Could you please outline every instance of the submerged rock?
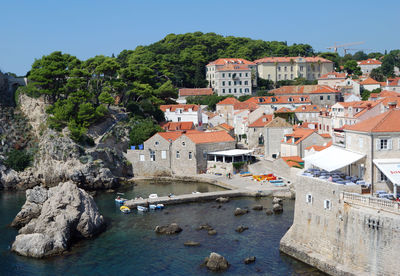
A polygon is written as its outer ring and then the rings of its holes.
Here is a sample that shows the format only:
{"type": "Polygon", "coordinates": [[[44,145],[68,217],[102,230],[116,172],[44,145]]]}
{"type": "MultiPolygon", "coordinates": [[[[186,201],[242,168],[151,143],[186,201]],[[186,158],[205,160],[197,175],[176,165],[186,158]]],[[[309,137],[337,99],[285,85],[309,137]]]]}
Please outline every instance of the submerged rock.
{"type": "Polygon", "coordinates": [[[229,202],[229,197],[220,197],[216,199],[216,202],[223,203],[229,202]]]}
{"type": "Polygon", "coordinates": [[[266,213],[266,215],[272,215],[273,213],[273,211],[271,210],[267,210],[266,213]]]}
{"type": "Polygon", "coordinates": [[[39,258],[64,253],[69,247],[73,240],[92,237],[101,231],[104,226],[104,220],[91,196],[71,182],[65,182],[47,190],[43,188],[39,187],[27,191],[27,200],[22,209],[17,215],[12,224],[16,227],[22,227],[19,232],[12,246],[12,250],[23,256],[39,258]]]}
{"type": "Polygon", "coordinates": [[[204,225],[200,225],[197,229],[198,230],[206,230],[208,231],[213,230],[213,227],[208,224],[202,224],[204,225]]]}
{"type": "Polygon", "coordinates": [[[249,227],[245,226],[239,226],[235,231],[239,233],[243,233],[242,232],[249,229],[249,227]]]}
{"type": "Polygon", "coordinates": [[[212,271],[218,272],[224,271],[228,269],[229,265],[228,261],[222,256],[217,253],[213,252],[212,252],[209,257],[205,258],[204,263],[207,268],[212,271]]]}
{"type": "Polygon", "coordinates": [[[194,246],[198,246],[201,244],[198,242],[192,241],[188,241],[184,243],[185,246],[196,247],[194,246]]]}
{"type": "Polygon", "coordinates": [[[252,209],[255,210],[263,210],[263,206],[261,205],[255,205],[255,207],[254,205],[252,209]]]}
{"type": "Polygon", "coordinates": [[[164,226],[156,226],[154,231],[159,234],[167,234],[167,235],[179,233],[183,230],[182,229],[178,224],[175,223],[172,223],[172,224],[164,226]]]}
{"type": "Polygon", "coordinates": [[[281,198],[275,197],[274,196],[272,203],[274,204],[278,204],[282,205],[283,204],[283,200],[281,198]]]}
{"type": "Polygon", "coordinates": [[[247,264],[254,263],[256,259],[256,257],[254,256],[252,256],[244,259],[244,263],[247,264]]]}
{"type": "Polygon", "coordinates": [[[234,212],[234,215],[237,216],[245,214],[249,212],[247,209],[236,208],[234,212]]]}
{"type": "Polygon", "coordinates": [[[217,231],[213,229],[212,229],[208,231],[208,235],[216,235],[217,233],[217,231]]]}
{"type": "Polygon", "coordinates": [[[278,204],[274,204],[273,207],[273,211],[275,214],[283,212],[283,208],[282,205],[278,204]]]}

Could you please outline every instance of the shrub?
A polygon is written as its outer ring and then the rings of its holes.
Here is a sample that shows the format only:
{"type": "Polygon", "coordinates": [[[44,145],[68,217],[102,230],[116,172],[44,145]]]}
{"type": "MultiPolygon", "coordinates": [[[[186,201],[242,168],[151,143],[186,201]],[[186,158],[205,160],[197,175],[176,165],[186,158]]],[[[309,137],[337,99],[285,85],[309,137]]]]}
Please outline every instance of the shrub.
{"type": "Polygon", "coordinates": [[[26,168],[29,167],[33,159],[31,154],[30,154],[25,150],[20,150],[12,149],[6,156],[5,165],[17,171],[22,171],[26,168]]]}

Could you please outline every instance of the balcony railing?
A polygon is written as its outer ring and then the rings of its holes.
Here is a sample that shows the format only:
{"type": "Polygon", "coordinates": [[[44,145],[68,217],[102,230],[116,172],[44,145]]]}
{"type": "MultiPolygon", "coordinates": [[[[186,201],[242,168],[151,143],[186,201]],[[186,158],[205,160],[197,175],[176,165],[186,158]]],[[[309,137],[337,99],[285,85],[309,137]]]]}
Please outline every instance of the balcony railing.
{"type": "Polygon", "coordinates": [[[388,211],[394,212],[400,214],[400,203],[392,200],[372,197],[370,196],[365,196],[357,194],[345,192],[343,192],[342,195],[344,202],[352,204],[360,205],[369,207],[377,209],[382,209],[388,211]]]}

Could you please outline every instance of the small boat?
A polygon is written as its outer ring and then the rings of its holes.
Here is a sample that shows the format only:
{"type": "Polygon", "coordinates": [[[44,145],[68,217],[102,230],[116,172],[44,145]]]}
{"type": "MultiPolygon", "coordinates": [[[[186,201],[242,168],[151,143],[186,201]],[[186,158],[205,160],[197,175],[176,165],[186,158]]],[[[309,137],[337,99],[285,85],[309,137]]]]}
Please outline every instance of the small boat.
{"type": "Polygon", "coordinates": [[[163,209],[164,208],[164,204],[157,204],[156,207],[156,209],[163,209]]]}
{"type": "Polygon", "coordinates": [[[156,194],[151,194],[150,193],[149,198],[153,199],[158,198],[158,195],[156,194]]]}
{"type": "Polygon", "coordinates": [[[116,203],[123,204],[126,200],[127,199],[117,197],[115,200],[116,203]]]}
{"type": "Polygon", "coordinates": [[[157,207],[157,205],[151,204],[149,206],[150,211],[151,210],[155,210],[157,207]]]}
{"type": "Polygon", "coordinates": [[[127,214],[131,212],[130,208],[126,206],[121,206],[120,209],[121,212],[127,214]]]}
{"type": "Polygon", "coordinates": [[[137,206],[137,210],[143,212],[148,211],[148,208],[147,208],[143,206],[137,206]]]}
{"type": "Polygon", "coordinates": [[[197,191],[193,191],[195,192],[192,192],[192,194],[199,194],[201,193],[197,191]]]}

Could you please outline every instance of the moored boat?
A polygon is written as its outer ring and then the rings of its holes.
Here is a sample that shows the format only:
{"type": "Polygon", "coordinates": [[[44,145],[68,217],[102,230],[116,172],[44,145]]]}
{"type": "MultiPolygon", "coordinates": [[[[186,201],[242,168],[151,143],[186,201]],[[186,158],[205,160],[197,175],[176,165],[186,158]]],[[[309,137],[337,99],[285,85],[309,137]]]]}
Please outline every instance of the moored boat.
{"type": "Polygon", "coordinates": [[[157,204],[156,207],[156,209],[163,209],[164,208],[164,204],[157,204]]]}
{"type": "Polygon", "coordinates": [[[151,204],[149,206],[150,211],[151,210],[155,210],[157,207],[157,205],[151,204]]]}
{"type": "Polygon", "coordinates": [[[151,194],[150,193],[149,198],[152,199],[158,198],[158,195],[156,194],[151,194]]]}
{"type": "Polygon", "coordinates": [[[143,212],[148,211],[148,208],[143,206],[137,206],[137,210],[143,212]]]}
{"type": "Polygon", "coordinates": [[[126,201],[126,199],[118,197],[115,199],[116,204],[117,203],[122,204],[126,201]]]}

